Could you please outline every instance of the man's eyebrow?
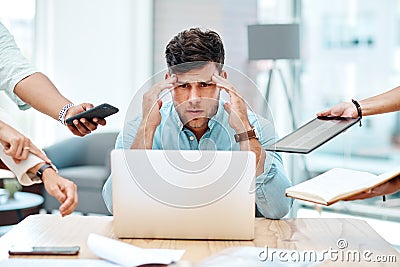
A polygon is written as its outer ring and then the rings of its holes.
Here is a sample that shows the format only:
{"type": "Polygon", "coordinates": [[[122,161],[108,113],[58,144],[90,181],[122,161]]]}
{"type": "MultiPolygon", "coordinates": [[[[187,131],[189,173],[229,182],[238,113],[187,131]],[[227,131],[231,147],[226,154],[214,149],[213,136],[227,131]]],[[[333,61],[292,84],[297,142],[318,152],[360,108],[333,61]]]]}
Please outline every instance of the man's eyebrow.
{"type": "Polygon", "coordinates": [[[177,81],[176,83],[181,85],[183,84],[198,83],[210,83],[212,82],[211,78],[210,80],[204,81],[187,81],[181,82],[183,81],[177,81]]]}

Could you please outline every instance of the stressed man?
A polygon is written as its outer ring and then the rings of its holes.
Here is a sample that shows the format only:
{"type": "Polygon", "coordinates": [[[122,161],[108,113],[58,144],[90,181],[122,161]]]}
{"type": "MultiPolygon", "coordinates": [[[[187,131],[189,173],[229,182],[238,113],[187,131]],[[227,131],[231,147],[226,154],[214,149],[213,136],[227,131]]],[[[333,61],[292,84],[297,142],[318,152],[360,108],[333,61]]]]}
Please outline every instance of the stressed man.
{"type": "MultiPolygon", "coordinates": [[[[256,155],[256,202],[257,212],[265,217],[276,219],[281,218],[287,214],[291,206],[291,200],[285,197],[284,192],[290,183],[285,174],[281,158],[277,153],[265,152],[264,148],[273,142],[276,136],[270,122],[249,111],[244,100],[233,84],[229,82],[227,73],[223,68],[225,54],[223,44],[219,35],[213,31],[194,28],[182,32],[177,35],[168,43],[165,53],[168,69],[164,80],[155,84],[143,95],[142,115],[128,123],[117,139],[116,148],[148,149],[191,150],[244,150],[253,151],[256,155]],[[172,102],[161,103],[160,95],[165,89],[171,92],[172,102]],[[231,101],[225,103],[219,99],[221,91],[228,92],[231,101]]],[[[108,208],[112,213],[111,175],[103,187],[103,197],[108,208]]]]}

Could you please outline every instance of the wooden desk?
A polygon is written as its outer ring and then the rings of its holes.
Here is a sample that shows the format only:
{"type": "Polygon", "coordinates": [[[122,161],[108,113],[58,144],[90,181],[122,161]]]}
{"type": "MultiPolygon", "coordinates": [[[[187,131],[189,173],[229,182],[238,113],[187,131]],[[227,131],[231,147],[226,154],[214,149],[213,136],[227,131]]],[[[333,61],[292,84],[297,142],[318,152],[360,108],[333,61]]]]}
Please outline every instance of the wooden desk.
{"type": "MultiPolygon", "coordinates": [[[[330,248],[337,249],[337,239],[345,239],[348,243],[348,250],[370,250],[376,255],[396,255],[398,264],[400,260],[400,255],[395,249],[372,229],[365,221],[353,219],[296,219],[272,220],[257,218],[255,226],[255,239],[251,241],[213,241],[142,239],[122,239],[126,242],[144,248],[169,248],[186,250],[183,259],[192,262],[197,262],[228,247],[241,246],[249,246],[301,250],[317,250],[324,251],[330,248]]],[[[112,221],[114,217],[108,216],[80,216],[72,215],[62,218],[58,215],[30,215],[0,239],[0,260],[8,257],[8,248],[13,244],[35,245],[39,246],[54,245],[81,245],[80,255],[67,258],[97,258],[88,248],[86,243],[89,233],[95,233],[114,238],[112,221]]],[[[41,256],[24,256],[32,258],[41,256]]],[[[396,264],[389,264],[389,266],[396,266],[396,264]]]]}

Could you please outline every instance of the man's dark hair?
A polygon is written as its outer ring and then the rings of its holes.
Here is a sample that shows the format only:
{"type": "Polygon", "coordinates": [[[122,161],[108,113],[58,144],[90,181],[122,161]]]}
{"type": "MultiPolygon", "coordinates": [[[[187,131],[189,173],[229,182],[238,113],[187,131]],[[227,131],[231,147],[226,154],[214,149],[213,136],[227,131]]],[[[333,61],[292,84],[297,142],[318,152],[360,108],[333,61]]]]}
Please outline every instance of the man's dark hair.
{"type": "Polygon", "coordinates": [[[211,30],[202,30],[198,28],[191,28],[191,29],[183,31],[176,35],[168,44],[165,51],[166,60],[170,73],[183,73],[193,69],[199,68],[205,65],[209,62],[215,62],[219,72],[222,70],[225,54],[222,41],[219,35],[215,32],[211,30]]]}

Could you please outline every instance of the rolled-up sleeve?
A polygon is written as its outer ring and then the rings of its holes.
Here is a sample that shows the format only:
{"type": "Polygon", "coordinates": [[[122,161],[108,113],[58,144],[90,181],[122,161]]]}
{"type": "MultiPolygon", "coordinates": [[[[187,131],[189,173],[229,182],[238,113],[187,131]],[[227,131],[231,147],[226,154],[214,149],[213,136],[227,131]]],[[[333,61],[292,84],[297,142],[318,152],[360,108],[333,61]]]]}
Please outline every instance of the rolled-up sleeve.
{"type": "Polygon", "coordinates": [[[33,167],[40,163],[43,163],[44,161],[35,155],[31,153],[28,157],[27,159],[22,161],[18,164],[13,161],[12,157],[5,154],[4,152],[4,148],[1,144],[0,147],[0,158],[7,167],[14,173],[18,180],[21,185],[25,186],[29,186],[37,183],[41,183],[42,182],[39,177],[33,174],[28,173],[28,170],[33,167]]]}
{"type": "MultiPolygon", "coordinates": [[[[264,164],[264,172],[256,178],[256,205],[257,209],[262,216],[272,219],[279,219],[285,216],[289,212],[293,202],[292,199],[285,196],[285,192],[286,188],[290,187],[291,183],[286,174],[281,157],[278,153],[266,151],[266,158],[264,164]]],[[[258,131],[260,136],[259,137],[260,142],[264,149],[278,139],[275,133],[274,128],[268,120],[261,118],[257,118],[253,125],[256,125],[258,131]]]]}
{"type": "Polygon", "coordinates": [[[20,81],[29,76],[37,71],[33,66],[21,53],[15,42],[14,38],[4,26],[0,21],[0,86],[0,90],[4,90],[7,95],[16,103],[21,110],[29,109],[27,108],[31,107],[23,101],[16,95],[14,93],[14,88],[20,81]]]}
{"type": "MultiPolygon", "coordinates": [[[[0,144],[0,158],[3,162],[16,176],[20,184],[27,186],[37,183],[41,183],[40,178],[33,174],[28,173],[28,170],[33,167],[40,163],[43,163],[44,161],[35,155],[30,153],[27,159],[20,162],[21,163],[16,164],[11,156],[5,154],[3,145],[0,144]]],[[[12,117],[0,108],[0,121],[4,122],[14,128],[15,130],[20,131],[20,130],[16,122],[12,118],[12,117]]]]}

